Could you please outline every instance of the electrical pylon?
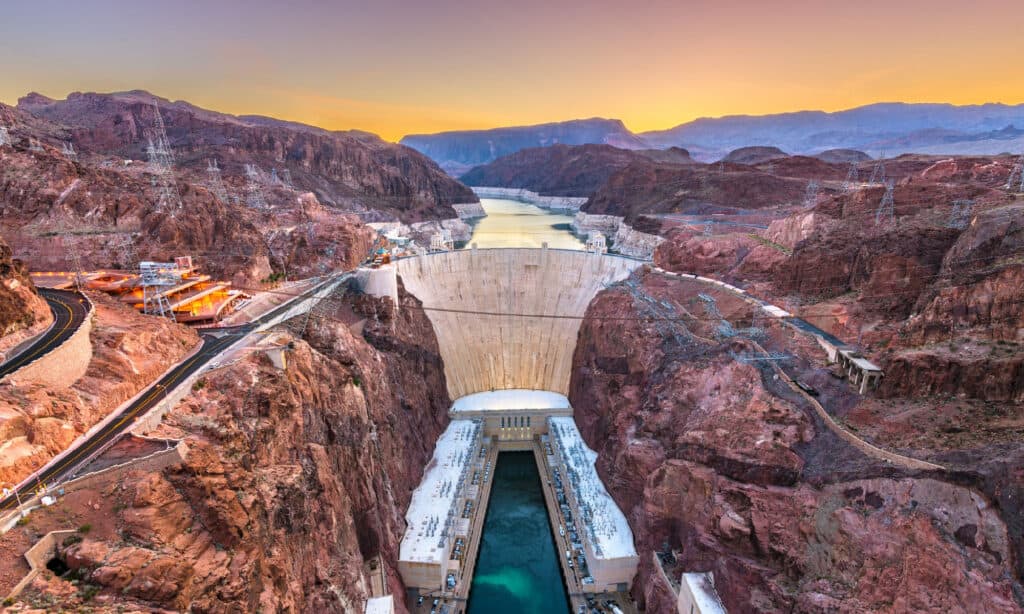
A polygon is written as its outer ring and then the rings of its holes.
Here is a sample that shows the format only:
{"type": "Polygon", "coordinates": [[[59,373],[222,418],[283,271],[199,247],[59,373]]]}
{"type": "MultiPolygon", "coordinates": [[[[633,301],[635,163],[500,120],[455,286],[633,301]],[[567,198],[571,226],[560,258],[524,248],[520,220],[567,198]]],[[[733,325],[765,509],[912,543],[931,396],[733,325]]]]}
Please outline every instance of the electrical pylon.
{"type": "Polygon", "coordinates": [[[890,180],[885,183],[885,192],[875,215],[875,224],[878,225],[884,222],[894,222],[894,181],[890,180]]]}

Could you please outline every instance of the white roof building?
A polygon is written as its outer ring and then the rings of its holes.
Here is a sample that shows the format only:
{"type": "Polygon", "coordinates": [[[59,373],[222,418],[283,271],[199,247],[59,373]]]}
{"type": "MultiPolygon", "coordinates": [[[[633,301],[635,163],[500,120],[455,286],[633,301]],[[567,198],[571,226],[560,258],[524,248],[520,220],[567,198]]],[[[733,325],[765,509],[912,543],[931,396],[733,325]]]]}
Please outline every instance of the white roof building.
{"type": "Polygon", "coordinates": [[[368,598],[365,605],[364,614],[395,614],[393,595],[387,595],[385,596],[368,598]]]}
{"type": "Polygon", "coordinates": [[[455,503],[470,463],[475,445],[479,439],[481,428],[479,423],[469,420],[453,420],[437,441],[432,459],[425,469],[423,479],[414,492],[406,517],[407,529],[400,546],[400,560],[421,562],[442,563],[446,558],[446,545],[450,528],[456,517],[455,503]]]}
{"type": "Polygon", "coordinates": [[[515,389],[507,389],[476,393],[461,397],[452,404],[452,413],[469,411],[492,410],[496,411],[525,410],[571,409],[569,401],[563,394],[541,390],[515,389]]]}
{"type": "Polygon", "coordinates": [[[633,541],[633,535],[625,517],[605,488],[594,467],[598,455],[585,444],[572,417],[550,417],[549,422],[549,433],[559,451],[568,473],[566,479],[573,490],[585,528],[596,558],[610,559],[637,556],[633,541]]]}

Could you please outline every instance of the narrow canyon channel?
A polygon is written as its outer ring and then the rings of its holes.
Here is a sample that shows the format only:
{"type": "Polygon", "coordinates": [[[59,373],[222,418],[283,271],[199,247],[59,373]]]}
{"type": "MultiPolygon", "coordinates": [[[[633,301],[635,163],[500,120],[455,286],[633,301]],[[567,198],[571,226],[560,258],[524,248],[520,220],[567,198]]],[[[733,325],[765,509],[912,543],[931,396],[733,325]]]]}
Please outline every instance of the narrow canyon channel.
{"type": "Polygon", "coordinates": [[[468,604],[468,614],[566,613],[569,607],[534,455],[530,452],[502,452],[498,457],[491,498],[486,515],[476,569],[468,604]]]}
{"type": "Polygon", "coordinates": [[[487,248],[518,247],[540,248],[545,241],[552,249],[584,249],[584,243],[571,232],[570,227],[572,216],[556,213],[528,203],[507,199],[480,198],[480,202],[488,216],[473,222],[473,233],[465,248],[475,243],[482,249],[487,248]]]}

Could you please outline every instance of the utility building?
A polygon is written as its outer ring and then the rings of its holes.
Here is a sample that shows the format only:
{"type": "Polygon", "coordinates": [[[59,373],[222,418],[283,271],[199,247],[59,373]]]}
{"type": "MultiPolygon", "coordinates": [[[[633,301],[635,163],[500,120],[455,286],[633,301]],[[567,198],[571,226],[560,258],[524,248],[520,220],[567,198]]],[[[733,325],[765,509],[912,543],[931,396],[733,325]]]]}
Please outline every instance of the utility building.
{"type": "Polygon", "coordinates": [[[639,560],[633,541],[633,535],[625,517],[605,488],[597,474],[595,464],[597,454],[586,445],[572,417],[550,417],[549,422],[549,435],[543,438],[548,465],[552,467],[557,495],[566,531],[577,537],[573,541],[574,551],[566,555],[576,558],[581,568],[589,571],[589,578],[584,576],[584,590],[588,592],[627,592],[636,573],[639,560]]]}
{"type": "Polygon", "coordinates": [[[530,450],[535,438],[548,432],[547,418],[551,416],[572,416],[572,407],[564,395],[548,391],[534,390],[510,389],[471,394],[458,399],[453,403],[449,415],[454,419],[479,419],[483,425],[485,436],[492,438],[501,450],[530,450]]]}
{"type": "Polygon", "coordinates": [[[406,515],[407,527],[400,546],[398,569],[407,588],[414,594],[438,593],[455,590],[462,581],[462,568],[467,542],[472,537],[473,525],[470,518],[480,507],[481,486],[490,478],[489,471],[482,463],[485,455],[482,424],[475,420],[453,420],[438,440],[431,460],[426,468],[421,482],[414,492],[406,515]]]}

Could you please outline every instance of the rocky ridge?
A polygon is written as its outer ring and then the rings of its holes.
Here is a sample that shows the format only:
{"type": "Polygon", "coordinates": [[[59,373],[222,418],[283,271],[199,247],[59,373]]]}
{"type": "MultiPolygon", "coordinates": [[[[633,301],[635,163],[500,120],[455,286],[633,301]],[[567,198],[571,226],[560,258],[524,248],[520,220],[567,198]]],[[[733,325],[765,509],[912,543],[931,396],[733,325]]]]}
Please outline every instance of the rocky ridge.
{"type": "MultiPolygon", "coordinates": [[[[394,594],[397,611],[405,612],[402,584],[395,570],[400,540],[405,528],[403,513],[447,419],[448,401],[440,357],[429,321],[403,290],[400,310],[380,299],[352,294],[309,323],[302,338],[281,331],[276,341],[289,347],[287,370],[279,372],[262,353],[254,352],[208,374],[152,435],[184,439],[190,451],[185,464],[158,472],[133,472],[103,488],[103,499],[113,502],[109,523],[64,550],[63,557],[83,586],[92,586],[99,604],[205,612],[262,611],[360,611],[369,592],[367,569],[371,559],[384,562],[386,591],[394,594]]],[[[56,589],[44,576],[23,598],[27,603],[42,602],[56,589]]],[[[63,601],[67,605],[83,603],[81,591],[63,601]]]]}
{"type": "MultiPolygon", "coordinates": [[[[771,369],[734,358],[749,350],[742,336],[715,341],[713,326],[696,318],[702,313],[697,292],[714,293],[726,318],[739,325],[750,316],[742,302],[689,283],[640,272],[639,291],[676,306],[692,336],[646,319],[649,304],[615,286],[601,293],[589,307],[574,358],[570,398],[587,443],[598,452],[598,469],[607,487],[629,519],[642,561],[633,596],[650,611],[669,611],[675,606],[649,552],[672,550],[675,558],[666,571],[670,577],[685,571],[713,571],[717,589],[730,612],[1021,611],[1019,506],[1012,503],[1024,482],[996,467],[1003,461],[989,455],[980,472],[997,471],[992,479],[960,472],[921,474],[874,461],[838,439],[807,409],[806,402],[778,380],[771,369]]],[[[799,361],[795,367],[836,401],[850,393],[826,388],[810,364],[799,361]]],[[[784,329],[768,329],[767,347],[783,342],[784,329]]],[[[1003,455],[1024,457],[1019,442],[1003,455]]]]}

